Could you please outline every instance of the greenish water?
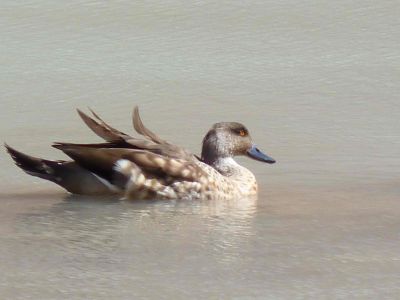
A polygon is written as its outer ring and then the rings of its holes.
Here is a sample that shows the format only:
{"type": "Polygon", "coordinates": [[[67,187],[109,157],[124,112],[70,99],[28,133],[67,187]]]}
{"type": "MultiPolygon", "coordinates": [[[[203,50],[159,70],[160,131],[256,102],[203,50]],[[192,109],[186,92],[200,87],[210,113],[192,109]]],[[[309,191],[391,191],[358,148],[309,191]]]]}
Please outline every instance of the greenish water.
{"type": "Polygon", "coordinates": [[[90,106],[117,128],[131,132],[131,110],[135,104],[140,106],[144,123],[163,137],[199,154],[202,138],[212,123],[220,121],[239,121],[246,124],[259,147],[279,161],[273,167],[240,157],[240,162],[256,174],[260,187],[259,200],[238,199],[226,202],[132,202],[71,196],[52,184],[22,173],[4,152],[0,151],[0,294],[2,299],[374,299],[396,299],[399,293],[400,269],[400,187],[399,183],[400,123],[399,84],[400,72],[398,3],[394,1],[355,1],[340,3],[321,1],[186,2],[170,1],[139,3],[121,1],[113,3],[100,2],[2,1],[0,22],[0,139],[21,150],[37,156],[55,159],[66,157],[48,146],[54,141],[98,142],[73,110],[90,106]]]}

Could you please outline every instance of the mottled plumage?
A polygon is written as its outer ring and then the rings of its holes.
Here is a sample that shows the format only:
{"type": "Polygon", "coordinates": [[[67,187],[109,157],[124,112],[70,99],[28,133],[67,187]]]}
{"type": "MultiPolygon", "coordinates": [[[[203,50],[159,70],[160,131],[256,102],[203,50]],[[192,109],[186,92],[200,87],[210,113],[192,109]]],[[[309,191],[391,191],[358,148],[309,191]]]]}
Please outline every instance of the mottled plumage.
{"type": "Polygon", "coordinates": [[[6,145],[7,150],[19,167],[29,174],[55,182],[70,192],[78,194],[119,194],[131,199],[143,198],[184,199],[195,199],[228,198],[255,195],[257,191],[257,183],[253,174],[247,169],[237,164],[233,157],[239,155],[246,155],[263,162],[274,163],[274,160],[261,152],[254,146],[248,131],[242,124],[234,122],[225,122],[214,124],[203,139],[202,153],[200,158],[181,147],[167,142],[145,127],[139,115],[137,106],[133,113],[133,127],[144,139],[133,137],[110,126],[91,110],[93,118],[78,110],[80,116],[89,128],[107,142],[95,144],[54,143],[53,147],[61,150],[70,157],[73,161],[52,161],[33,157],[22,153],[6,145]]]}

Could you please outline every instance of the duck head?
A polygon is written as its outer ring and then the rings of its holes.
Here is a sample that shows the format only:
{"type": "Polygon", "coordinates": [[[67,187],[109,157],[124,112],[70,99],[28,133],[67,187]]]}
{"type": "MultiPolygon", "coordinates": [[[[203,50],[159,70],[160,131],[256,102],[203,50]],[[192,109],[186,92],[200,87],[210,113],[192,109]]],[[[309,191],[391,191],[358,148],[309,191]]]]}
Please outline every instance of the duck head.
{"type": "Polygon", "coordinates": [[[255,144],[252,141],[250,134],[245,126],[236,122],[221,122],[213,125],[206,135],[203,140],[202,153],[202,160],[206,163],[211,165],[219,159],[224,158],[245,155],[253,159],[271,164],[276,162],[275,160],[259,150],[255,144]]]}

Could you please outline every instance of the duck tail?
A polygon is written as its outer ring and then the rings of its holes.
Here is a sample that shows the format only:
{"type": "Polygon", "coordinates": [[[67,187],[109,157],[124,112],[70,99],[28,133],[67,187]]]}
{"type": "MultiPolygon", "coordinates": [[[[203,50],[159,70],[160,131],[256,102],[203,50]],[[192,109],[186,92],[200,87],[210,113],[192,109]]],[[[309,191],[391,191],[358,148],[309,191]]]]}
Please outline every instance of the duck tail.
{"type": "Polygon", "coordinates": [[[51,161],[39,158],[34,157],[23,153],[13,148],[6,144],[4,144],[5,148],[12,158],[17,166],[21,168],[25,172],[30,175],[38,177],[52,181],[54,181],[54,174],[53,165],[58,163],[55,161],[51,161]]]}
{"type": "Polygon", "coordinates": [[[59,160],[55,161],[34,157],[23,153],[5,144],[5,148],[12,158],[17,166],[21,168],[26,173],[30,175],[51,181],[59,185],[71,193],[89,195],[103,195],[119,193],[118,188],[109,183],[105,180],[85,169],[81,167],[73,161],[67,161],[59,160]]]}

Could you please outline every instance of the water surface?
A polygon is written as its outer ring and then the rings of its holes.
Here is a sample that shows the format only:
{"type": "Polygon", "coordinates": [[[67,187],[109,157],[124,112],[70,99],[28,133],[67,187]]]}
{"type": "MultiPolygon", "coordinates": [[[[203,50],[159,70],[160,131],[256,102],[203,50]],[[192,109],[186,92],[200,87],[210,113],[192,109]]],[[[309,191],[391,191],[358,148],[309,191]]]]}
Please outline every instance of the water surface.
{"type": "Polygon", "coordinates": [[[162,1],[149,3],[84,1],[60,2],[46,1],[2,2],[0,22],[1,53],[0,58],[0,139],[23,151],[52,159],[66,159],[64,155],[48,146],[54,141],[89,142],[99,141],[81,122],[74,109],[92,107],[114,126],[132,133],[130,117],[133,105],[140,105],[145,124],[165,138],[199,154],[201,139],[213,122],[238,121],[246,124],[259,147],[279,161],[272,166],[240,158],[240,162],[256,173],[260,188],[259,199],[238,199],[225,202],[141,201],[127,202],[112,198],[97,199],[69,195],[55,185],[23,174],[4,152],[0,151],[0,259],[1,263],[0,294],[3,299],[283,299],[395,299],[399,293],[400,269],[400,190],[399,181],[400,159],[400,106],[399,3],[388,1],[317,2],[310,1],[196,2],[162,1]]]}

